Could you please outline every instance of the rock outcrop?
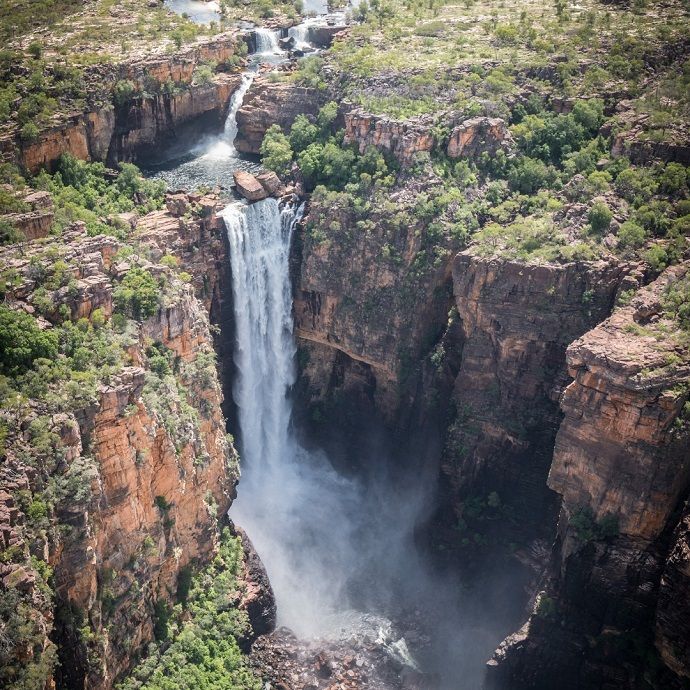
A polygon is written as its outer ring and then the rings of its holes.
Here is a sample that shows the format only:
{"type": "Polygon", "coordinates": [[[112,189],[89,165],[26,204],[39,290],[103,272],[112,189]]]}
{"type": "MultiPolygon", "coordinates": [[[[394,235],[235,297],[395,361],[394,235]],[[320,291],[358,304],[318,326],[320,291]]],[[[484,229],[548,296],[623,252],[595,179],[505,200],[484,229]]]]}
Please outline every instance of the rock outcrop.
{"type": "Polygon", "coordinates": [[[22,197],[21,201],[31,209],[25,212],[8,214],[0,216],[0,221],[7,221],[26,241],[44,237],[49,233],[52,226],[54,217],[52,196],[47,192],[43,191],[37,191],[22,197]]]}
{"type": "Polygon", "coordinates": [[[269,194],[257,177],[250,173],[245,171],[234,171],[233,176],[235,187],[238,193],[249,201],[254,202],[267,198],[269,194]]]}
{"type": "Polygon", "coordinates": [[[51,125],[42,129],[35,141],[21,143],[16,132],[4,135],[0,141],[0,150],[5,158],[16,160],[23,168],[33,173],[44,167],[51,169],[62,153],[69,153],[82,160],[105,161],[112,165],[122,160],[135,160],[152,152],[153,148],[171,141],[180,126],[203,116],[216,119],[216,126],[221,127],[231,95],[240,84],[240,75],[217,74],[210,83],[194,84],[195,69],[200,65],[211,62],[221,64],[235,54],[242,37],[233,31],[196,43],[170,55],[144,56],[119,65],[97,66],[84,77],[99,98],[94,97],[91,109],[83,112],[69,112],[58,114],[51,125]],[[118,81],[127,81],[133,89],[132,95],[117,105],[112,104],[112,90],[118,81]]]}
{"type": "Polygon", "coordinates": [[[364,153],[367,148],[371,146],[390,153],[404,166],[411,164],[418,153],[431,151],[434,144],[434,138],[431,130],[432,122],[431,118],[419,117],[406,120],[394,120],[387,117],[370,114],[358,109],[345,113],[345,143],[356,144],[360,153],[364,153]]]}
{"type": "Polygon", "coordinates": [[[568,380],[565,355],[568,344],[609,315],[617,291],[628,269],[624,266],[606,262],[540,265],[495,258],[482,258],[469,250],[456,255],[453,266],[453,289],[460,333],[455,342],[447,342],[445,349],[460,353],[453,394],[457,414],[449,428],[443,465],[459,500],[456,508],[461,515],[463,497],[494,491],[515,510],[523,535],[529,534],[529,527],[539,533],[550,523],[543,517],[552,512],[555,521],[555,501],[545,482],[551,461],[554,440],[560,421],[558,398],[568,380]]]}
{"type": "Polygon", "coordinates": [[[279,125],[287,132],[298,114],[310,114],[315,115],[327,100],[327,93],[318,89],[301,86],[288,82],[273,82],[267,77],[258,77],[249,89],[237,114],[238,133],[234,144],[239,152],[258,154],[266,130],[273,124],[279,125]]]}
{"type": "Polygon", "coordinates": [[[510,151],[514,143],[505,121],[499,118],[477,117],[466,120],[455,126],[451,132],[447,148],[447,153],[450,158],[476,158],[481,154],[485,152],[492,155],[501,149],[510,151]]]}
{"type": "MultiPolygon", "coordinates": [[[[28,418],[8,436],[0,481],[0,536],[4,548],[12,547],[12,560],[0,566],[0,577],[33,604],[36,618],[35,639],[43,639],[43,660],[59,656],[58,680],[59,685],[109,689],[132,665],[140,651],[153,638],[157,621],[174,601],[179,588],[192,569],[211,559],[217,542],[218,522],[230,505],[238,475],[237,456],[226,434],[207,312],[190,287],[176,278],[172,269],[130,256],[118,259],[119,241],[107,236],[88,237],[82,224],[62,233],[59,252],[70,284],[51,293],[56,315],[65,316],[59,305],[66,305],[73,319],[109,320],[113,311],[113,284],[135,265],[143,265],[168,283],[164,304],[155,314],[133,325],[124,364],[96,383],[94,397],[85,402],[79,396],[65,414],[45,414],[42,403],[32,406],[28,418]],[[45,467],[55,483],[53,518],[70,529],[51,530],[29,543],[24,542],[25,527],[37,524],[18,499],[23,491],[38,496],[44,471],[27,466],[26,457],[41,457],[31,445],[33,427],[45,422],[57,439],[55,467],[45,467]],[[46,598],[36,572],[25,565],[27,550],[54,568],[55,603],[46,598]],[[152,370],[150,358],[163,351],[176,362],[174,371],[152,370]]],[[[169,214],[167,227],[162,218],[143,220],[140,232],[152,250],[167,233],[180,236],[164,253],[213,256],[213,241],[199,241],[214,231],[208,218],[184,221],[169,214]],[[207,244],[207,252],[195,251],[195,246],[207,244]]],[[[28,243],[20,254],[15,246],[3,249],[3,263],[19,275],[6,299],[17,309],[34,312],[35,262],[52,250],[43,243],[28,243]]],[[[186,201],[197,210],[209,206],[200,199],[186,201]]],[[[210,305],[218,285],[211,285],[206,300],[210,305]]],[[[35,647],[26,650],[27,654],[39,653],[35,647]]]]}

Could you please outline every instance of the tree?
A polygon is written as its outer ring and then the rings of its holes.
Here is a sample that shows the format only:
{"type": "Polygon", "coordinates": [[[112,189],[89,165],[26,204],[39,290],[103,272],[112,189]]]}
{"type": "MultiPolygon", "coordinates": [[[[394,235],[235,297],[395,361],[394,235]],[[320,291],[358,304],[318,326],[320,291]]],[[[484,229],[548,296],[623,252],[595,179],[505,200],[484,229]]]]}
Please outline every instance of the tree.
{"type": "Polygon", "coordinates": [[[0,372],[12,376],[23,373],[31,368],[37,358],[56,359],[58,352],[58,335],[53,329],[40,329],[35,319],[28,314],[12,310],[6,306],[0,305],[0,372]]]}
{"type": "Polygon", "coordinates": [[[641,246],[644,242],[646,238],[646,234],[644,228],[638,224],[632,221],[627,221],[621,225],[618,231],[618,238],[620,246],[627,248],[635,248],[641,246]]]}
{"type": "Polygon", "coordinates": [[[279,125],[274,124],[269,127],[264,136],[260,149],[261,159],[264,166],[280,175],[288,174],[293,157],[293,152],[290,142],[283,132],[279,125]]]}
{"type": "Polygon", "coordinates": [[[604,202],[596,201],[589,210],[588,216],[588,220],[593,231],[597,233],[603,233],[609,228],[613,215],[610,209],[604,202]]]}
{"type": "Polygon", "coordinates": [[[298,153],[304,150],[317,139],[319,132],[317,126],[310,122],[306,115],[300,114],[295,118],[290,131],[289,142],[294,152],[298,153]]]}
{"type": "Polygon", "coordinates": [[[128,313],[135,319],[145,319],[157,313],[161,298],[159,286],[157,282],[150,272],[142,268],[136,267],[129,270],[120,284],[114,291],[114,296],[118,310],[128,313]]]}

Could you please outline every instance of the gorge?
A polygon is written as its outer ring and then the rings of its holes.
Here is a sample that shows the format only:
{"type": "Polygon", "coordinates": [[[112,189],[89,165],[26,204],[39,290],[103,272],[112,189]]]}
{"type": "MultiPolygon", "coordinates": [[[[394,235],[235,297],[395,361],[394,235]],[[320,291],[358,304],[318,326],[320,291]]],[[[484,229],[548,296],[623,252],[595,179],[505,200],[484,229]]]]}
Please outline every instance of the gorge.
{"type": "Polygon", "coordinates": [[[158,689],[185,688],[435,690],[689,688],[690,297],[687,8],[679,3],[516,5],[373,2],[330,8],[319,3],[169,1],[144,5],[127,0],[45,1],[44,18],[18,7],[0,16],[9,48],[2,57],[0,168],[0,686],[11,688],[158,689]]]}

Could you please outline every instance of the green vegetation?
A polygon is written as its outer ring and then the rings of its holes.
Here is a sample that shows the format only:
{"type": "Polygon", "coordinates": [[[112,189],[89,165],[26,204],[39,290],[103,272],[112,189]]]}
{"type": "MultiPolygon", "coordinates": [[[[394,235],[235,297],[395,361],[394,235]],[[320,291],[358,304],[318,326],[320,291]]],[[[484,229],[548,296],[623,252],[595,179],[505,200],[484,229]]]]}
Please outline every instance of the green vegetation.
{"type": "Polygon", "coordinates": [[[138,320],[145,319],[157,313],[161,299],[161,291],[159,282],[146,269],[135,267],[126,273],[123,280],[113,293],[117,309],[138,320]]]}
{"type": "Polygon", "coordinates": [[[60,232],[74,221],[84,221],[90,235],[107,234],[122,238],[126,235],[127,226],[119,220],[116,214],[136,210],[142,214],[160,208],[164,199],[165,185],[162,181],[144,179],[134,165],[127,163],[120,164],[120,173],[113,185],[108,178],[108,172],[102,163],[85,163],[68,154],[63,154],[58,161],[55,174],[51,175],[42,170],[32,182],[35,188],[51,192],[55,207],[55,232],[60,232]]]}
{"type": "Polygon", "coordinates": [[[232,537],[227,527],[222,534],[219,552],[211,564],[187,582],[188,592],[186,598],[180,596],[181,602],[171,609],[160,599],[156,604],[156,624],[158,645],[149,646],[148,655],[119,687],[120,690],[159,690],[209,688],[226,688],[240,690],[259,690],[261,684],[248,667],[238,644],[238,640],[247,636],[249,623],[245,613],[237,609],[242,593],[237,577],[240,571],[242,559],[242,547],[239,538],[232,537]]]}

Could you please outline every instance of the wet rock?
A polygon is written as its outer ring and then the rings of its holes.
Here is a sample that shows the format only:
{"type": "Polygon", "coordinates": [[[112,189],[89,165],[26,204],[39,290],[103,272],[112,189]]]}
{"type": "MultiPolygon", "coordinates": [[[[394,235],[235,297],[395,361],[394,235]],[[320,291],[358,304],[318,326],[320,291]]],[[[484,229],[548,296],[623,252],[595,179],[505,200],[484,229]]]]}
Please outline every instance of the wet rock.
{"type": "Polygon", "coordinates": [[[268,193],[259,180],[251,173],[243,171],[234,171],[233,176],[237,192],[251,202],[258,201],[267,198],[268,193]]]}
{"type": "Polygon", "coordinates": [[[276,621],[276,605],[273,591],[263,564],[251,541],[244,530],[232,524],[232,529],[236,536],[240,537],[245,557],[244,562],[244,568],[241,578],[246,586],[246,592],[239,606],[247,611],[253,634],[244,642],[251,644],[257,637],[271,632],[275,629],[276,621]]]}

